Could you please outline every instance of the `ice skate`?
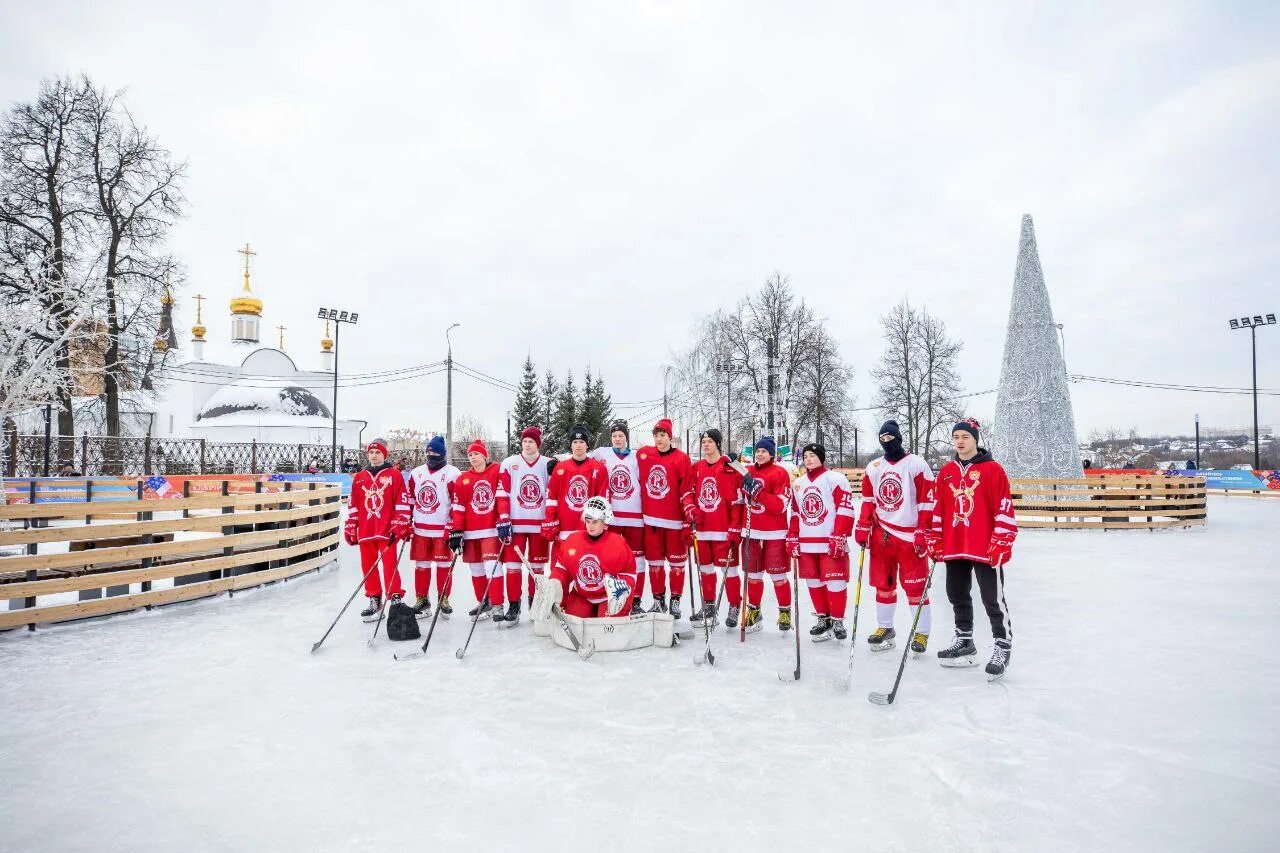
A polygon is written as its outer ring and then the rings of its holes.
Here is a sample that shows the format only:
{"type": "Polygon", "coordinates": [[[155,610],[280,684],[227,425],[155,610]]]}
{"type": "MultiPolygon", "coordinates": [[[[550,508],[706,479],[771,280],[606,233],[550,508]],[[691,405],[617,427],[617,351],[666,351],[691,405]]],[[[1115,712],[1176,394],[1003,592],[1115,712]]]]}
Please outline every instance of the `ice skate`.
{"type": "Polygon", "coordinates": [[[513,627],[519,623],[521,611],[521,605],[518,599],[509,603],[503,620],[499,623],[499,627],[506,628],[513,627]]]}
{"type": "Polygon", "coordinates": [[[648,611],[650,613],[667,613],[667,607],[665,601],[665,595],[655,595],[653,604],[648,611]]]}
{"type": "Polygon", "coordinates": [[[731,605],[728,609],[725,623],[726,629],[733,629],[737,628],[740,610],[738,606],[731,605]]]}
{"type": "Polygon", "coordinates": [[[942,650],[937,653],[939,664],[946,667],[964,667],[976,665],[977,650],[970,634],[964,634],[957,632],[952,645],[946,649],[942,650]]]}
{"type": "Polygon", "coordinates": [[[813,642],[824,642],[832,639],[832,635],[833,626],[831,618],[824,615],[818,615],[815,624],[810,631],[810,637],[813,642]]]}
{"type": "Polygon", "coordinates": [[[431,614],[431,606],[428,596],[418,596],[413,606],[413,610],[416,618],[421,619],[429,618],[431,614]]]}
{"type": "Polygon", "coordinates": [[[918,656],[923,654],[927,651],[928,634],[918,632],[913,635],[910,645],[913,656],[918,656]]]}
{"type": "Polygon", "coordinates": [[[715,607],[712,603],[707,603],[700,612],[691,616],[690,621],[691,625],[695,628],[702,628],[709,624],[713,628],[717,623],[715,607]]]}
{"type": "Polygon", "coordinates": [[[378,619],[382,609],[382,600],[380,595],[369,596],[369,602],[367,607],[361,611],[360,615],[365,622],[372,622],[378,619]]]}
{"type": "Polygon", "coordinates": [[[677,594],[672,594],[670,598],[669,613],[672,615],[673,619],[677,619],[681,618],[681,611],[680,607],[681,601],[681,595],[677,594]]]}
{"type": "Polygon", "coordinates": [[[885,651],[893,649],[897,643],[895,643],[896,633],[894,627],[878,627],[873,633],[868,636],[868,643],[872,651],[885,651]]]}
{"type": "Polygon", "coordinates": [[[763,618],[759,607],[748,605],[744,618],[745,633],[753,633],[761,631],[763,627],[763,618]]]}
{"type": "Polygon", "coordinates": [[[449,595],[443,595],[440,599],[438,604],[439,614],[447,620],[452,615],[453,610],[449,602],[449,595]]]}
{"type": "Polygon", "coordinates": [[[1005,674],[1011,658],[1011,645],[1005,640],[996,640],[992,656],[985,669],[989,682],[1001,679],[1005,674]]]}
{"type": "Polygon", "coordinates": [[[793,629],[791,609],[789,607],[780,607],[777,619],[777,626],[779,630],[785,632],[793,629]]]}
{"type": "Polygon", "coordinates": [[[848,638],[848,634],[842,618],[834,618],[832,621],[832,631],[836,640],[838,641],[842,641],[848,638]]]}
{"type": "Polygon", "coordinates": [[[637,599],[633,599],[629,614],[630,615],[640,615],[645,612],[638,597],[637,599]]]}
{"type": "Polygon", "coordinates": [[[495,623],[500,623],[504,621],[506,617],[502,607],[502,602],[491,604],[490,618],[495,623]]]}
{"type": "Polygon", "coordinates": [[[487,598],[486,598],[473,608],[467,613],[468,616],[474,618],[490,613],[492,606],[487,598]]]}

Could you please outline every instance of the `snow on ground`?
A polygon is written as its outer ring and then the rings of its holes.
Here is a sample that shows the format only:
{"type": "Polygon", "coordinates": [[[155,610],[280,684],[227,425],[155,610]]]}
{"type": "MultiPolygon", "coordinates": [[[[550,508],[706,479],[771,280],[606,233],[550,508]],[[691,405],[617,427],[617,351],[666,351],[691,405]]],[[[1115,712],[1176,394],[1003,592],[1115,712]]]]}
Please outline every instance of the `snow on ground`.
{"type": "MultiPolygon", "coordinates": [[[[836,694],[824,680],[845,667],[848,646],[804,644],[804,678],[799,684],[780,684],[774,672],[791,667],[792,640],[770,627],[741,646],[722,629],[715,668],[693,666],[694,645],[597,656],[588,662],[531,635],[527,622],[509,633],[482,622],[464,663],[454,657],[468,626],[470,583],[459,573],[456,617],[439,627],[428,658],[396,663],[390,654],[411,644],[365,643],[370,629],[350,611],[318,655],[307,654],[359,577],[349,549],[341,566],[261,590],[121,617],[0,637],[0,848],[13,850],[380,849],[402,844],[449,850],[782,849],[814,842],[883,850],[1274,849],[1280,790],[1280,688],[1271,665],[1280,637],[1273,538],[1280,516],[1276,502],[1214,498],[1205,530],[1113,533],[1024,532],[1006,582],[1016,641],[1012,668],[1005,682],[988,685],[980,669],[942,670],[931,658],[910,661],[898,702],[888,709],[868,703],[867,691],[889,688],[899,657],[857,648],[852,692],[836,694]]],[[[951,635],[949,607],[935,614],[934,647],[951,635]]],[[[864,595],[860,640],[874,623],[871,595],[864,595]]],[[[900,607],[897,630],[906,632],[910,617],[900,607]]]]}

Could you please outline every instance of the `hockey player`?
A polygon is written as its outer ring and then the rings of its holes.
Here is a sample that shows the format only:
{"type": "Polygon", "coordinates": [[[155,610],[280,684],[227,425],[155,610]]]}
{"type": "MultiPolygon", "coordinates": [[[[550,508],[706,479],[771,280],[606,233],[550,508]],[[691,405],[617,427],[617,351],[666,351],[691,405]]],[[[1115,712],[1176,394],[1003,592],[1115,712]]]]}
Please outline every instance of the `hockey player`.
{"type": "Polygon", "coordinates": [[[905,592],[910,606],[916,606],[924,599],[916,632],[911,639],[911,650],[918,655],[925,652],[931,624],[931,614],[925,585],[928,578],[927,537],[932,525],[934,479],[931,469],[921,457],[905,451],[899,426],[896,421],[888,420],[880,427],[879,440],[884,455],[867,464],[861,484],[862,504],[854,538],[859,546],[870,549],[870,583],[876,590],[877,629],[867,638],[872,650],[881,651],[895,648],[894,616],[899,582],[905,592]]]}
{"type": "Polygon", "coordinates": [[[607,529],[610,513],[607,501],[602,496],[591,496],[585,503],[581,518],[584,529],[571,532],[557,547],[554,562],[544,595],[538,600],[539,612],[534,614],[537,619],[549,618],[552,605],[559,604],[565,614],[583,618],[626,615],[636,578],[634,558],[625,538],[607,529]]]}
{"type": "Polygon", "coordinates": [[[432,574],[434,569],[440,614],[447,618],[453,613],[448,599],[451,587],[451,555],[448,545],[448,534],[453,502],[453,483],[460,475],[459,470],[446,462],[446,447],[444,437],[436,435],[428,441],[425,448],[426,463],[415,468],[408,474],[408,500],[412,509],[413,533],[410,556],[415,563],[415,599],[414,611],[419,619],[430,616],[430,590],[432,574]]]}
{"type": "Polygon", "coordinates": [[[482,440],[476,438],[467,449],[469,468],[455,480],[450,533],[450,549],[456,552],[461,550],[461,561],[469,567],[478,604],[467,615],[474,617],[489,612],[494,622],[505,621],[502,609],[503,587],[496,563],[499,557],[497,492],[498,488],[499,465],[489,463],[487,448],[482,440]],[[495,564],[491,576],[488,568],[491,562],[495,564]]]}
{"type": "MultiPolygon", "coordinates": [[[[547,488],[546,519],[542,525],[542,534],[550,543],[566,539],[570,534],[582,529],[581,513],[589,497],[597,496],[605,497],[608,492],[608,474],[601,462],[588,456],[590,437],[584,425],[575,425],[570,432],[570,458],[557,462],[549,460],[550,475],[547,488]]],[[[552,561],[554,565],[555,557],[553,548],[552,561]]]]}
{"type": "MultiPolygon", "coordinates": [[[[540,428],[530,425],[521,432],[521,452],[505,459],[500,466],[497,497],[499,517],[497,528],[506,578],[507,621],[518,621],[520,606],[521,553],[526,554],[532,574],[543,574],[548,560],[550,543],[539,534],[546,515],[547,484],[549,477],[548,463],[554,462],[540,453],[542,438],[540,428]]],[[[528,599],[532,603],[535,578],[531,575],[528,579],[528,599]]]]}
{"type": "Polygon", "coordinates": [[[816,623],[810,632],[812,641],[819,642],[831,639],[844,640],[848,636],[843,621],[846,605],[850,566],[848,551],[848,538],[853,526],[852,492],[847,477],[825,468],[825,448],[812,442],[802,449],[802,463],[806,471],[792,483],[792,504],[787,543],[789,552],[799,560],[799,576],[806,581],[817,616],[816,623]]]}
{"type": "Polygon", "coordinates": [[[681,617],[680,606],[692,538],[691,525],[685,519],[680,500],[688,486],[691,464],[688,454],[672,445],[672,421],[664,418],[657,421],[653,429],[654,445],[643,447],[637,453],[639,476],[642,484],[641,499],[644,528],[643,542],[654,602],[650,612],[667,612],[668,578],[670,594],[670,614],[677,619],[681,617]]]}
{"type": "Polygon", "coordinates": [[[935,510],[928,545],[931,558],[947,562],[946,591],[955,615],[955,640],[950,648],[938,652],[939,663],[945,666],[967,666],[975,664],[977,651],[972,638],[973,625],[972,580],[976,575],[983,604],[990,622],[994,641],[993,654],[985,669],[991,681],[1003,676],[1011,658],[1012,629],[1004,591],[1004,566],[1009,562],[1017,528],[1008,478],[1003,468],[978,443],[980,426],[972,417],[955,424],[952,435],[956,454],[940,470],[935,490],[935,510]]]}
{"type": "Polygon", "coordinates": [[[614,420],[610,427],[611,447],[593,450],[591,456],[601,462],[606,468],[611,517],[610,530],[622,536],[634,554],[636,578],[630,612],[642,613],[641,602],[644,590],[647,564],[644,551],[640,480],[637,455],[629,448],[629,429],[626,420],[614,420]]]}
{"type": "Polygon", "coordinates": [[[775,462],[776,444],[771,436],[759,438],[754,447],[754,464],[747,466],[748,476],[742,484],[751,520],[744,533],[747,538],[747,610],[744,617],[747,632],[759,630],[762,622],[760,609],[766,573],[772,581],[779,607],[777,623],[779,630],[786,631],[793,627],[791,612],[791,590],[787,575],[788,563],[785,542],[788,525],[787,510],[790,503],[791,479],[787,471],[775,462]]]}
{"type": "Polygon", "coordinates": [[[392,603],[400,602],[404,593],[397,565],[397,555],[393,543],[397,540],[408,540],[412,534],[404,479],[400,472],[386,462],[387,446],[383,439],[374,439],[365,449],[370,465],[354,474],[344,530],[345,542],[360,549],[362,572],[366,573],[365,590],[369,600],[368,606],[360,615],[368,621],[378,617],[383,606],[382,592],[384,585],[392,603]],[[369,571],[380,559],[383,577],[380,582],[378,571],[369,571]]]}
{"type": "Polygon", "coordinates": [[[704,605],[701,613],[691,618],[691,625],[702,628],[708,619],[714,627],[717,617],[717,599],[716,568],[721,566],[725,571],[724,590],[730,604],[725,623],[728,628],[736,628],[742,600],[742,584],[738,569],[738,556],[744,507],[742,491],[743,477],[729,466],[729,458],[722,454],[722,436],[719,430],[711,428],[701,434],[700,441],[703,458],[693,464],[687,488],[682,498],[682,507],[686,520],[697,530],[696,555],[704,605]]]}

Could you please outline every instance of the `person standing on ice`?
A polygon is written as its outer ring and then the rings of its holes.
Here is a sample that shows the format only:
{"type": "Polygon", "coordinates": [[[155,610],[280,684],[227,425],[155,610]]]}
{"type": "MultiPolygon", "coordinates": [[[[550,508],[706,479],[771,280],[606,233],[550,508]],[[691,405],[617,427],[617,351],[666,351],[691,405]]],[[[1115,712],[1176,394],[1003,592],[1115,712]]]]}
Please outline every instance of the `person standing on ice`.
{"type": "Polygon", "coordinates": [[[877,629],[867,638],[872,651],[890,650],[895,646],[894,618],[897,598],[897,587],[900,583],[912,608],[924,600],[916,632],[911,639],[911,649],[916,655],[925,653],[931,625],[931,614],[925,586],[928,578],[927,538],[932,526],[934,477],[931,468],[921,457],[905,451],[898,422],[889,419],[880,428],[879,439],[884,455],[867,464],[861,484],[861,510],[854,536],[858,546],[870,549],[870,583],[876,590],[877,629]]]}
{"type": "Polygon", "coordinates": [[[743,533],[747,537],[747,610],[744,618],[747,632],[758,631],[762,626],[760,607],[763,595],[764,578],[767,573],[772,581],[779,607],[777,624],[780,631],[792,629],[791,604],[791,588],[787,577],[788,563],[785,543],[788,527],[787,509],[790,503],[791,477],[783,467],[775,462],[776,444],[771,435],[759,438],[754,447],[754,464],[747,466],[748,476],[744,479],[743,489],[751,522],[743,533]]]}
{"type": "Polygon", "coordinates": [[[435,575],[440,615],[447,618],[453,613],[448,599],[451,587],[451,554],[447,543],[453,502],[453,484],[461,474],[457,468],[446,463],[446,447],[444,437],[436,435],[425,444],[425,463],[413,469],[408,476],[408,499],[412,508],[413,534],[410,555],[415,564],[415,613],[418,618],[430,617],[430,588],[433,571],[435,575]]]}
{"type": "MultiPolygon", "coordinates": [[[[487,447],[481,439],[475,439],[467,449],[469,468],[453,482],[454,495],[450,532],[450,549],[455,552],[461,551],[461,561],[469,567],[478,604],[467,615],[474,617],[488,612],[496,623],[506,620],[502,611],[503,587],[497,564],[499,553],[497,492],[500,466],[489,463],[487,447]]],[[[519,606],[518,594],[513,615],[518,622],[519,606]]]]}
{"type": "Polygon", "coordinates": [[[955,424],[952,435],[956,454],[940,470],[935,487],[935,509],[928,544],[930,557],[947,565],[946,590],[955,615],[955,640],[950,648],[937,652],[940,665],[954,667],[975,665],[977,650],[973,640],[972,580],[976,576],[983,604],[989,618],[994,641],[993,654],[985,669],[990,681],[1004,676],[1011,657],[1012,629],[1004,589],[1004,567],[1010,559],[1017,530],[1009,482],[1005,472],[988,451],[978,445],[980,426],[972,417],[955,424]]]}
{"type": "Polygon", "coordinates": [[[601,462],[588,456],[590,437],[584,425],[574,425],[569,434],[571,457],[557,462],[549,461],[550,475],[547,490],[546,519],[542,526],[542,536],[553,543],[552,554],[553,565],[555,560],[555,547],[572,533],[583,529],[582,512],[589,497],[606,496],[609,488],[607,471],[601,462]]]}
{"type": "Polygon", "coordinates": [[[634,554],[636,576],[630,613],[642,613],[641,602],[644,590],[647,565],[644,552],[640,478],[637,455],[629,448],[629,428],[626,420],[614,420],[610,427],[611,447],[595,449],[590,455],[606,467],[611,520],[609,530],[622,536],[634,554]]]}
{"type": "Polygon", "coordinates": [[[521,432],[521,452],[505,459],[500,466],[497,497],[499,514],[498,535],[502,543],[502,559],[506,575],[506,590],[508,602],[519,602],[522,570],[521,552],[527,557],[531,573],[527,581],[528,597],[531,605],[535,586],[534,575],[542,575],[545,571],[549,556],[549,543],[540,534],[546,515],[547,486],[549,477],[548,465],[555,462],[540,453],[542,439],[541,430],[532,424],[521,432]]]}
{"type": "Polygon", "coordinates": [[[627,614],[636,579],[634,558],[630,547],[622,536],[607,529],[611,514],[607,501],[602,496],[592,496],[585,503],[581,518],[584,529],[570,533],[557,547],[553,567],[542,594],[536,601],[535,619],[545,620],[550,617],[552,605],[560,605],[564,614],[583,618],[594,618],[627,614]]]}
{"type": "Polygon", "coordinates": [[[851,487],[845,476],[825,468],[825,447],[811,442],[802,449],[802,463],[806,471],[793,482],[791,514],[787,543],[789,552],[799,560],[798,575],[805,581],[818,618],[810,633],[812,641],[843,640],[848,636],[843,622],[846,606],[850,566],[848,538],[853,526],[854,516],[851,487]]]}
{"type": "Polygon", "coordinates": [[[392,603],[400,602],[404,593],[397,565],[397,555],[393,543],[397,540],[407,541],[412,535],[408,499],[402,474],[387,463],[387,445],[383,439],[375,439],[365,447],[370,466],[357,472],[353,478],[344,535],[347,544],[359,547],[362,571],[365,575],[365,590],[370,603],[360,614],[366,621],[379,617],[383,606],[382,592],[384,585],[392,603]],[[382,566],[382,580],[376,570],[371,571],[379,560],[382,566]]]}
{"type": "Polygon", "coordinates": [[[691,461],[686,453],[672,445],[673,421],[664,418],[657,421],[652,430],[654,444],[640,448],[636,455],[642,489],[640,496],[644,527],[643,542],[654,602],[650,612],[667,612],[668,579],[670,594],[670,614],[677,619],[681,618],[680,604],[685,582],[689,551],[692,544],[691,525],[685,520],[681,502],[691,471],[691,461]]]}
{"type": "Polygon", "coordinates": [[[700,440],[703,458],[693,464],[686,490],[681,500],[685,518],[697,531],[696,554],[704,606],[701,612],[690,619],[692,627],[703,627],[708,619],[713,627],[717,618],[717,565],[725,571],[725,592],[729,605],[725,625],[730,628],[736,627],[742,601],[742,583],[738,568],[738,555],[744,511],[742,488],[743,477],[729,466],[729,458],[721,452],[723,439],[719,430],[711,428],[701,433],[700,440]]]}

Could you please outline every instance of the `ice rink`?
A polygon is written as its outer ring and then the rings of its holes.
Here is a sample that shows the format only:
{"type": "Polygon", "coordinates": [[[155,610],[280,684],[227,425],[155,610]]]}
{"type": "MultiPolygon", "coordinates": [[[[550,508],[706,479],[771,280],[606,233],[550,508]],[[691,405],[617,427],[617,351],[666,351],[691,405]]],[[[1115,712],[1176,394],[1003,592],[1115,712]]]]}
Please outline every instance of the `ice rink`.
{"type": "MultiPolygon", "coordinates": [[[[874,624],[873,596],[864,592],[852,691],[837,694],[826,681],[846,667],[848,644],[804,645],[804,678],[783,684],[774,673],[792,666],[793,640],[775,630],[771,592],[766,592],[767,628],[743,645],[721,627],[715,668],[693,665],[694,644],[579,659],[532,634],[527,620],[510,632],[483,621],[463,663],[453,657],[466,634],[471,583],[458,571],[453,621],[440,623],[428,657],[396,663],[391,652],[414,648],[380,639],[371,649],[354,605],[317,655],[308,653],[360,577],[352,549],[342,548],[342,566],[255,591],[92,622],[0,636],[0,850],[673,850],[778,850],[813,844],[848,850],[1274,850],[1280,830],[1280,684],[1272,665],[1280,639],[1280,580],[1274,546],[1280,501],[1211,497],[1208,528],[1187,531],[1087,533],[1026,531],[1018,541],[1006,584],[1015,637],[1010,674],[990,685],[980,669],[941,670],[932,654],[951,638],[951,618],[938,572],[932,649],[927,658],[909,661],[898,702],[887,709],[867,702],[868,691],[889,689],[899,651],[872,655],[864,641],[874,624]]],[[[983,663],[991,647],[980,605],[976,630],[983,663]]],[[[897,631],[907,632],[911,614],[899,603],[897,631]]],[[[812,624],[806,597],[801,626],[812,624]]]]}

